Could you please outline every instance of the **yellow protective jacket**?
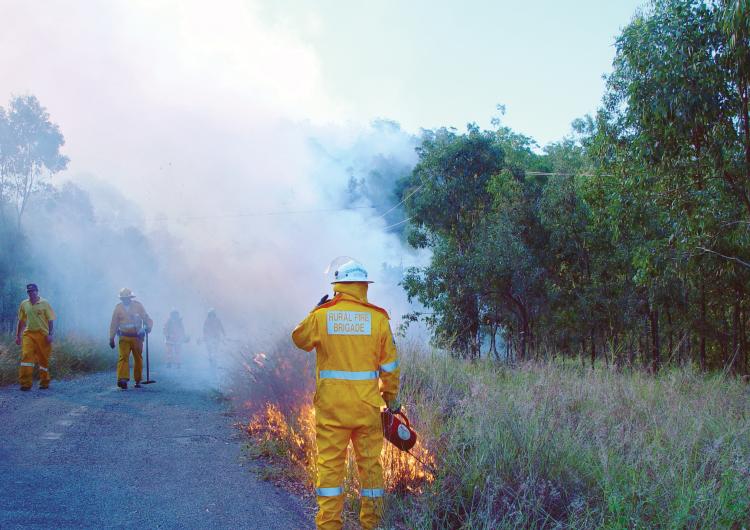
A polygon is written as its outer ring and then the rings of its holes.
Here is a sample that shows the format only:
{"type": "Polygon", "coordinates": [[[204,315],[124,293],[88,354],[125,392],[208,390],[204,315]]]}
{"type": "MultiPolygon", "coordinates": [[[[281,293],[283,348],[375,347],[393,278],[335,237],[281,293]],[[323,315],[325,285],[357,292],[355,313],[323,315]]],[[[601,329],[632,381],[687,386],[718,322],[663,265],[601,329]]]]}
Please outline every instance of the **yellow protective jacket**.
{"type": "Polygon", "coordinates": [[[400,371],[398,357],[389,323],[388,313],[383,309],[367,302],[367,283],[335,283],[334,288],[336,295],[332,300],[313,309],[309,314],[293,331],[292,338],[296,346],[306,351],[317,350],[316,377],[316,395],[326,392],[339,393],[342,389],[340,385],[346,385],[352,391],[337,396],[343,399],[355,397],[376,407],[394,402],[398,396],[400,371]]]}
{"type": "Polygon", "coordinates": [[[133,300],[127,307],[121,302],[116,305],[113,313],[110,328],[110,339],[114,338],[116,334],[133,337],[138,335],[138,334],[144,326],[150,331],[153,326],[153,322],[140,302],[133,300]]]}

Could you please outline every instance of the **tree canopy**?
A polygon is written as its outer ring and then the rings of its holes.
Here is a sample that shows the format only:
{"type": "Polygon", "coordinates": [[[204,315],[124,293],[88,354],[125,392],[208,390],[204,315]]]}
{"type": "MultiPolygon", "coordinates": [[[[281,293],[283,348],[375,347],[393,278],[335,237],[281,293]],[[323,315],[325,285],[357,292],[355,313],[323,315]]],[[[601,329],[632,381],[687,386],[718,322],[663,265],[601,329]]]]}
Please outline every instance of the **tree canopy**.
{"type": "Polygon", "coordinates": [[[617,38],[613,71],[607,76],[606,93],[598,113],[574,122],[574,136],[539,150],[531,140],[495,122],[496,130],[483,131],[471,124],[465,133],[442,129],[425,133],[419,151],[419,163],[401,187],[403,198],[417,190],[405,203],[411,221],[409,243],[433,250],[430,266],[412,269],[403,282],[408,295],[428,308],[427,321],[434,327],[435,337],[461,355],[475,358],[484,350],[501,357],[497,344],[502,339],[508,359],[559,353],[621,363],[639,361],[656,371],[663,362],[696,360],[704,367],[726,366],[737,372],[747,372],[748,283],[750,274],[750,161],[748,3],[741,0],[709,3],[695,0],[655,0],[635,15],[617,38]]]}

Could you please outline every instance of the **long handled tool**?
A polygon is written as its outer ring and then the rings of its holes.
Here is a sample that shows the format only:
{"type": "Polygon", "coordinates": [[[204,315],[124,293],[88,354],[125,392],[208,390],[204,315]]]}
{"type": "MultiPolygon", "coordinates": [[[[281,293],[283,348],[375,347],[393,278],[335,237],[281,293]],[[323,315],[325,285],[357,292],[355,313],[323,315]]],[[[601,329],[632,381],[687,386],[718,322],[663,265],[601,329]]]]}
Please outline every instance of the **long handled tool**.
{"type": "Polygon", "coordinates": [[[148,339],[149,333],[147,332],[145,333],[146,359],[146,380],[141,382],[144,384],[152,384],[157,382],[150,379],[149,353],[149,343],[148,339]]]}

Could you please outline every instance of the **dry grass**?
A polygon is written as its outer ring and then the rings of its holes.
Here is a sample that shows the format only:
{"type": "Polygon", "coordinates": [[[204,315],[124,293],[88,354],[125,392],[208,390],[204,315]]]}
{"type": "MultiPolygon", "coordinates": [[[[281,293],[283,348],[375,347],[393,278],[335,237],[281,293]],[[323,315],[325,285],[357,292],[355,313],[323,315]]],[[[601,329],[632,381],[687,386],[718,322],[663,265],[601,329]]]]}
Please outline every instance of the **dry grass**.
{"type": "MultiPolygon", "coordinates": [[[[637,371],[620,373],[604,369],[588,370],[575,363],[526,364],[511,369],[493,362],[468,363],[413,347],[402,349],[402,399],[428,453],[421,456],[434,459],[438,471],[432,479],[411,460],[404,463],[398,451],[384,451],[387,490],[385,527],[414,529],[579,528],[750,528],[750,389],[744,382],[718,374],[704,375],[689,367],[665,370],[656,377],[637,371]],[[412,482],[400,480],[411,473],[417,480],[412,482]]],[[[257,403],[248,430],[253,439],[251,452],[274,462],[264,473],[272,480],[291,480],[309,492],[314,482],[314,424],[308,398],[295,407],[287,398],[281,408],[257,403]]],[[[312,368],[301,356],[286,372],[274,361],[254,368],[255,378],[271,388],[283,387],[288,378],[307,388],[298,377],[312,368]]],[[[345,522],[354,529],[358,510],[356,474],[350,462],[346,485],[347,496],[345,522]]]]}
{"type": "Polygon", "coordinates": [[[410,528],[739,528],[750,526],[750,392],[743,382],[717,374],[705,376],[689,368],[669,369],[655,377],[640,372],[618,373],[604,369],[593,371],[571,364],[528,364],[512,369],[488,362],[470,364],[412,349],[403,353],[403,400],[414,407],[425,435],[438,458],[439,477],[423,495],[391,503],[390,523],[410,528]]]}
{"type": "MultiPolygon", "coordinates": [[[[70,378],[76,375],[113,369],[116,367],[117,355],[110,350],[104,341],[95,341],[89,338],[69,335],[59,339],[54,343],[52,356],[50,362],[50,374],[53,380],[70,378]]],[[[0,339],[0,385],[17,384],[19,361],[20,363],[20,347],[11,340],[13,339],[0,339]]],[[[33,379],[38,380],[37,368],[33,379]]]]}
{"type": "MultiPolygon", "coordinates": [[[[243,368],[234,382],[232,392],[235,407],[241,409],[250,420],[243,426],[252,441],[247,447],[247,453],[261,463],[255,470],[263,478],[294,492],[308,497],[312,502],[316,474],[315,415],[312,399],[314,380],[312,355],[292,349],[284,342],[267,352],[254,352],[251,346],[244,347],[238,354],[243,368]]],[[[385,473],[385,484],[388,491],[400,495],[416,495],[434,477],[410,456],[386,444],[382,457],[385,473]]],[[[344,487],[346,493],[344,519],[346,528],[357,528],[359,508],[359,484],[353,452],[350,445],[347,458],[347,468],[344,487]]],[[[424,462],[433,463],[434,457],[419,443],[413,450],[424,462]]]]}

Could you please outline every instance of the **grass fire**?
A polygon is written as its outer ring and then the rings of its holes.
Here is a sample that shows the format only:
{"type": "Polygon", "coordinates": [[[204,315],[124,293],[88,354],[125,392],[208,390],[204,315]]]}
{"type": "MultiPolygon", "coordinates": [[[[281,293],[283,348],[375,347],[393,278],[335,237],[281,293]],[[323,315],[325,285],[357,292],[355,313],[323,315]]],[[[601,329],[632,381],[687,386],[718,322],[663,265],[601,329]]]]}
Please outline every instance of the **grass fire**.
{"type": "MultiPolygon", "coordinates": [[[[604,366],[593,372],[573,363],[530,363],[510,370],[487,361],[468,368],[460,361],[407,345],[402,350],[404,403],[420,436],[412,456],[385,442],[382,456],[387,490],[385,524],[395,528],[552,528],[560,525],[593,529],[608,521],[620,521],[624,527],[631,518],[648,527],[701,526],[707,521],[746,520],[750,497],[750,446],[747,389],[742,382],[719,376],[707,379],[688,368],[674,369],[655,378],[639,371],[618,372],[604,366]],[[700,512],[690,508],[697,502],[693,492],[702,492],[700,512]],[[658,422],[651,411],[656,402],[663,404],[658,422]]],[[[242,384],[247,394],[237,393],[246,413],[250,452],[268,460],[260,472],[267,478],[311,495],[315,478],[314,410],[311,404],[312,374],[307,353],[279,347],[242,384]],[[282,390],[279,402],[263,398],[258,388],[282,390]],[[283,356],[289,372],[278,371],[275,356],[283,356]],[[253,381],[266,379],[266,384],[253,390],[253,381]]],[[[345,521],[356,522],[358,482],[350,450],[347,475],[345,521]]]]}
{"type": "MultiPolygon", "coordinates": [[[[315,412],[312,402],[314,384],[311,355],[292,348],[284,348],[280,346],[268,354],[240,354],[251,362],[241,361],[246,372],[235,383],[238,389],[235,398],[250,419],[243,426],[253,443],[250,447],[252,453],[267,459],[267,465],[260,471],[266,478],[281,483],[298,492],[301,486],[309,492],[313,491],[316,476],[315,423],[315,412]]],[[[429,441],[420,437],[410,452],[404,452],[384,440],[381,456],[386,492],[399,495],[420,495],[424,490],[426,485],[434,481],[435,455],[429,448],[429,441]]],[[[345,491],[353,506],[360,490],[351,444],[348,449],[345,491]]]]}

